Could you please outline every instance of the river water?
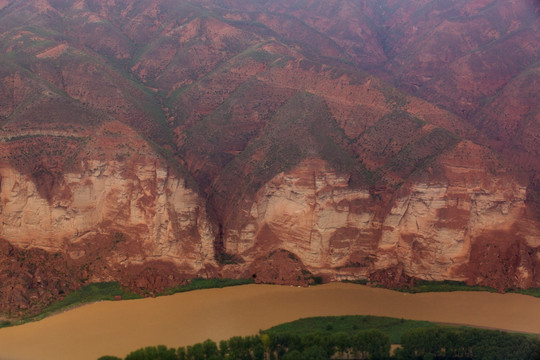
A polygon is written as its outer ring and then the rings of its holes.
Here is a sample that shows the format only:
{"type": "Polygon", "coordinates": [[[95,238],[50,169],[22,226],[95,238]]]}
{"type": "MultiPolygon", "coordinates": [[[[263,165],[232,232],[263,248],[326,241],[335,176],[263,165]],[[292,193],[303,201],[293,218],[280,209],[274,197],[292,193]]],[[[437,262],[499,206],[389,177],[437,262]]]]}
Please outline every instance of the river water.
{"type": "Polygon", "coordinates": [[[238,335],[249,335],[278,324],[306,317],[336,315],[373,315],[471,325],[540,334],[540,299],[517,294],[499,294],[483,292],[461,292],[409,294],[352,284],[333,283],[307,288],[267,285],[249,285],[187,292],[164,297],[112,302],[101,302],[83,306],[39,321],[15,327],[0,329],[0,360],[94,360],[103,355],[114,355],[123,357],[132,351],[144,346],[163,344],[172,347],[188,345],[210,338],[216,341],[238,335]]]}

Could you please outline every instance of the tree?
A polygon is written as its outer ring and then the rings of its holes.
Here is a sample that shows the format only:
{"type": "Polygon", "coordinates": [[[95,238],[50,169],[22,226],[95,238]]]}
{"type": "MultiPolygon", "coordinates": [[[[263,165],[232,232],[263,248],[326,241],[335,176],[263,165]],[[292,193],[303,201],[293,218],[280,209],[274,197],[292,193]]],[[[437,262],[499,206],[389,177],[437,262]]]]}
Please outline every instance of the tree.
{"type": "Polygon", "coordinates": [[[203,346],[200,342],[196,344],[187,347],[187,359],[192,360],[205,360],[205,355],[203,346]]]}
{"type": "Polygon", "coordinates": [[[218,355],[218,349],[217,344],[213,341],[209,339],[205,340],[202,345],[205,358],[205,359],[209,359],[214,356],[218,355]]]}
{"type": "Polygon", "coordinates": [[[219,348],[220,354],[222,358],[225,358],[229,352],[228,340],[221,340],[219,344],[219,348]]]}
{"type": "Polygon", "coordinates": [[[229,358],[237,360],[251,360],[250,347],[249,349],[250,341],[251,340],[243,338],[239,336],[234,337],[230,338],[228,343],[229,349],[229,358]]]}
{"type": "Polygon", "coordinates": [[[333,345],[334,345],[338,352],[342,354],[342,357],[345,353],[348,359],[350,355],[349,351],[351,347],[351,341],[350,337],[347,333],[343,332],[339,332],[332,335],[330,340],[333,345]]]}
{"type": "Polygon", "coordinates": [[[129,354],[124,360],[177,360],[176,351],[173,349],[169,349],[163,345],[159,345],[157,346],[152,346],[137,350],[129,354]]]}
{"type": "Polygon", "coordinates": [[[389,337],[384,333],[379,330],[376,329],[372,330],[363,331],[366,345],[366,350],[368,354],[368,359],[376,360],[389,358],[390,348],[391,346],[389,337]]]}
{"type": "Polygon", "coordinates": [[[254,360],[264,360],[266,351],[262,344],[261,342],[261,344],[257,344],[252,348],[253,350],[253,356],[254,360]]]}
{"type": "Polygon", "coordinates": [[[177,350],[177,356],[178,360],[187,360],[186,348],[184,347],[179,347],[177,350]]]}
{"type": "Polygon", "coordinates": [[[302,354],[304,359],[315,360],[324,360],[328,359],[327,354],[325,349],[320,346],[315,345],[305,348],[302,354]]]}
{"type": "Polygon", "coordinates": [[[295,349],[295,350],[288,352],[281,357],[282,360],[304,360],[304,358],[301,352],[295,349]]]}

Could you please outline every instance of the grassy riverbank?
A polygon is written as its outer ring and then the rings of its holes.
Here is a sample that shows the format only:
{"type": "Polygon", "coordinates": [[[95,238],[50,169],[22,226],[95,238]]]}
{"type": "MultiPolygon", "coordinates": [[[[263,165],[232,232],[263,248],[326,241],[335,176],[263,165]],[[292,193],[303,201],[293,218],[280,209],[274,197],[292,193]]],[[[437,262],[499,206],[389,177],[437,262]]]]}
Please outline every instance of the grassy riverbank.
{"type": "MultiPolygon", "coordinates": [[[[464,291],[482,291],[495,293],[499,291],[497,289],[485,286],[475,285],[467,285],[465,282],[448,280],[440,281],[420,280],[416,280],[412,286],[409,286],[390,288],[390,290],[409,293],[445,292],[464,291]]],[[[540,298],[540,288],[530,288],[528,289],[507,289],[503,292],[510,293],[517,293],[540,298]]],[[[352,283],[364,285],[368,284],[368,280],[345,280],[344,283],[352,283]]],[[[384,288],[383,286],[373,285],[376,287],[380,287],[384,288]]]]}
{"type": "Polygon", "coordinates": [[[158,294],[158,296],[169,295],[189,291],[205,289],[230,287],[231,286],[245,285],[254,283],[254,280],[250,278],[246,279],[230,279],[226,278],[222,279],[216,278],[209,279],[197,278],[190,281],[186,284],[177,286],[166,290],[163,292],[158,294]]]}
{"type": "Polygon", "coordinates": [[[141,295],[131,292],[122,287],[118,282],[103,282],[90,284],[70,293],[63,299],[53,303],[44,308],[39,314],[29,315],[11,321],[7,320],[0,322],[0,328],[10,326],[23,324],[30,321],[36,321],[60,312],[88,303],[107,300],[111,301],[118,297],[122,299],[135,299],[142,298],[141,295]]]}
{"type": "MultiPolygon", "coordinates": [[[[447,280],[443,281],[435,281],[419,280],[411,288],[395,289],[391,289],[394,290],[403,291],[413,293],[436,292],[468,291],[500,292],[497,289],[485,286],[473,285],[468,285],[464,282],[447,280]]],[[[540,288],[530,288],[528,289],[507,289],[503,292],[510,293],[516,293],[540,298],[540,288]]]]}
{"type": "MultiPolygon", "coordinates": [[[[116,299],[127,300],[144,298],[142,295],[129,291],[117,282],[104,282],[90,284],[70,293],[63,299],[53,303],[46,307],[39,314],[22,317],[23,318],[10,321],[8,320],[0,321],[0,328],[5,327],[22,324],[31,321],[36,321],[60,312],[86,304],[101,301],[112,301],[116,299]]],[[[205,289],[218,288],[248,284],[253,283],[253,279],[209,279],[197,278],[188,281],[186,284],[167,289],[163,292],[158,294],[158,296],[169,295],[182,292],[205,289]]]]}
{"type": "MultiPolygon", "coordinates": [[[[493,288],[484,286],[474,285],[468,285],[464,282],[447,280],[443,281],[416,280],[413,286],[409,287],[405,287],[398,291],[402,291],[412,293],[437,292],[467,291],[478,291],[497,292],[497,290],[493,288]]],[[[394,290],[399,290],[397,289],[391,289],[394,290]]]]}

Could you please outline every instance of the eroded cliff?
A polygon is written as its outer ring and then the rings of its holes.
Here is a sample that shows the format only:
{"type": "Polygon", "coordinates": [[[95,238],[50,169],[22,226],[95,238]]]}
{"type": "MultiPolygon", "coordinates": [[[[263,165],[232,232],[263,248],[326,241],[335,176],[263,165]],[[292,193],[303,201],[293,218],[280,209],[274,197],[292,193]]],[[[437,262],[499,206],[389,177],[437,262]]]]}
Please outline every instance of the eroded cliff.
{"type": "MultiPolygon", "coordinates": [[[[55,168],[41,161],[31,174],[5,160],[0,167],[1,188],[0,192],[1,212],[0,237],[9,241],[9,250],[4,254],[3,265],[18,263],[23,270],[29,261],[31,276],[20,284],[22,295],[14,298],[9,295],[9,288],[4,292],[3,311],[16,306],[23,309],[42,306],[42,301],[50,299],[51,285],[57,293],[65,293],[89,282],[118,280],[134,289],[161,290],[194,276],[216,276],[214,254],[215,225],[208,217],[205,202],[196,189],[187,185],[188,180],[176,169],[169,164],[131,129],[117,122],[105,123],[94,131],[74,137],[72,133],[60,130],[19,132],[16,137],[4,137],[5,149],[24,139],[24,150],[31,148],[31,142],[37,142],[43,148],[64,138],[72,138],[85,143],[70,161],[69,167],[64,163],[55,168]],[[56,272],[69,274],[65,282],[57,284],[56,272]],[[32,263],[35,256],[55,259],[50,265],[48,259],[32,263]]],[[[7,284],[20,277],[11,271],[5,274],[7,284]]]]}
{"type": "MultiPolygon", "coordinates": [[[[225,232],[225,247],[228,252],[242,255],[248,267],[270,255],[275,248],[283,249],[294,255],[289,261],[298,261],[311,273],[322,274],[328,279],[365,278],[391,285],[403,285],[402,274],[406,277],[434,280],[452,279],[487,285],[502,289],[516,285],[522,287],[535,286],[539,280],[537,271],[539,265],[538,242],[540,232],[535,221],[527,217],[526,192],[526,178],[514,179],[511,172],[499,168],[500,164],[487,150],[468,142],[462,142],[449,151],[418,180],[410,181],[396,191],[389,188],[352,188],[348,185],[350,178],[347,174],[339,174],[323,161],[314,159],[305,161],[290,171],[279,174],[258,191],[249,212],[244,212],[225,232]],[[387,277],[383,276],[384,270],[399,268],[400,277],[394,279],[395,273],[389,272],[387,277]],[[485,264],[487,256],[494,260],[489,267],[485,264]],[[490,250],[489,256],[484,247],[490,250]]],[[[260,280],[265,274],[256,274],[260,280]]]]}
{"type": "Polygon", "coordinates": [[[214,1],[24,0],[0,4],[0,312],[34,311],[87,283],[113,280],[140,292],[155,292],[194,277],[252,277],[261,282],[307,284],[319,276],[326,280],[363,279],[391,286],[404,286],[415,279],[458,280],[500,288],[540,287],[540,214],[538,64],[540,60],[539,7],[534,2],[397,0],[380,1],[274,1],[270,2],[214,1]]]}

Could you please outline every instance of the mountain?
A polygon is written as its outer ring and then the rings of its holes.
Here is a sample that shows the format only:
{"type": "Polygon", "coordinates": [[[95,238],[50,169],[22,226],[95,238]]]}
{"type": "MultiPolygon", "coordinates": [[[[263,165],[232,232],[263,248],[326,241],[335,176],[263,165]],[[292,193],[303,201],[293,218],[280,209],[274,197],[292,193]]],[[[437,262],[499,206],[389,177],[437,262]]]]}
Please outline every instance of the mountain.
{"type": "Polygon", "coordinates": [[[253,1],[224,0],[21,0],[0,2],[0,203],[0,312],[17,314],[35,310],[90,282],[116,281],[138,292],[156,292],[194,277],[252,277],[261,282],[308,284],[316,275],[326,280],[363,279],[389,286],[403,286],[415,279],[457,280],[504,289],[540,286],[540,5],[534,1],[343,0],[253,1]]]}

